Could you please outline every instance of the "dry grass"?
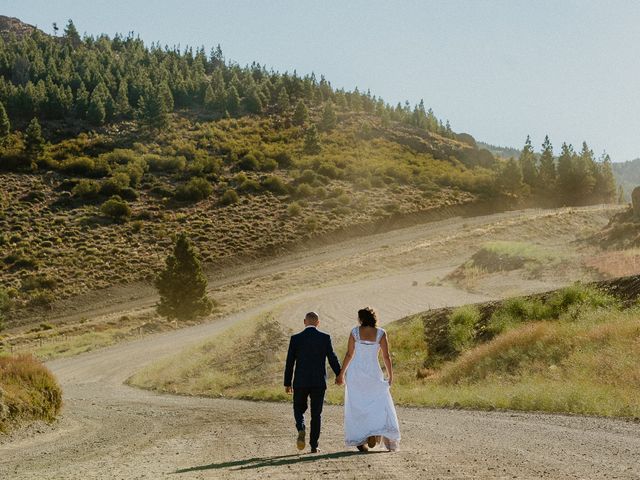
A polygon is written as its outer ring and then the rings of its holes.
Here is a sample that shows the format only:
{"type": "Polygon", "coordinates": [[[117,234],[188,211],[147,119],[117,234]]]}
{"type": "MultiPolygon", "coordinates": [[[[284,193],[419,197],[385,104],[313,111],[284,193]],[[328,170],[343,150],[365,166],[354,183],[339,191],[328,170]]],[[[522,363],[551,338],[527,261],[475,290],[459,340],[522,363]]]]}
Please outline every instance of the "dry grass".
{"type": "Polygon", "coordinates": [[[282,399],[284,395],[282,385],[282,371],[289,339],[291,332],[275,321],[269,313],[254,319],[247,320],[196,346],[153,364],[137,373],[128,380],[130,384],[144,388],[176,394],[242,398],[251,399],[258,398],[267,400],[282,399]]]}
{"type": "Polygon", "coordinates": [[[36,420],[51,422],[57,417],[62,405],[62,392],[51,372],[31,355],[20,355],[0,357],[0,432],[6,432],[16,425],[36,420]]]}

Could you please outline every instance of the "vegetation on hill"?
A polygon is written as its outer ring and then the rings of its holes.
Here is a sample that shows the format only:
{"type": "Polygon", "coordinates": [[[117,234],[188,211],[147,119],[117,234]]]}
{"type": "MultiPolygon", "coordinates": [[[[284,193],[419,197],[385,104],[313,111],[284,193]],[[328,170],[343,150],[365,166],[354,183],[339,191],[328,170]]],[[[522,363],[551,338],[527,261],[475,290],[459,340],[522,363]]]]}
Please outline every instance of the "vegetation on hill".
{"type": "Polygon", "coordinates": [[[30,355],[22,355],[18,356],[0,356],[0,432],[5,433],[18,425],[37,420],[49,422],[54,420],[60,411],[62,404],[62,392],[55,379],[48,369],[30,355]]]}
{"type": "Polygon", "coordinates": [[[148,46],[132,35],[81,38],[71,20],[59,38],[34,29],[12,27],[0,37],[0,275],[14,315],[32,308],[49,308],[57,299],[114,284],[155,278],[176,230],[188,233],[200,250],[204,263],[275,252],[289,244],[394,215],[433,209],[490,198],[508,203],[530,198],[547,204],[586,203],[608,199],[607,161],[596,162],[587,147],[580,155],[570,151],[558,161],[557,181],[543,181],[546,169],[534,162],[496,160],[488,150],[479,148],[471,135],[454,132],[448,122],[441,121],[423,103],[390,105],[371,93],[333,88],[324,77],[273,72],[256,63],[243,67],[226,60],[218,47],[208,53],[203,49],[148,46]],[[573,188],[574,182],[587,185],[574,199],[560,194],[573,188]]]}

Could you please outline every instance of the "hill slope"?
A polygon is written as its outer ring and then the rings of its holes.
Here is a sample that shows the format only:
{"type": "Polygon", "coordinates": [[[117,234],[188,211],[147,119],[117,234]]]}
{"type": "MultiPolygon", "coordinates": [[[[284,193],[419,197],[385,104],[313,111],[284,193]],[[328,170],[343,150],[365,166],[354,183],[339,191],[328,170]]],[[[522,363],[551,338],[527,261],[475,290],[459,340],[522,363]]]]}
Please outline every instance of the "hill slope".
{"type": "MultiPolygon", "coordinates": [[[[518,164],[497,161],[489,151],[478,147],[471,134],[458,134],[422,103],[392,106],[369,92],[337,90],[323,77],[273,72],[258,64],[243,67],[225,60],[220,48],[210,51],[146,46],[132,35],[81,38],[71,20],[60,37],[52,37],[11,19],[3,23],[10,31],[0,43],[0,166],[0,275],[12,317],[27,309],[48,309],[55,300],[110,285],[153,278],[175,233],[182,229],[192,236],[205,262],[213,263],[271,253],[302,240],[376,222],[394,215],[428,211],[490,199],[511,206],[534,194],[528,201],[563,204],[567,199],[524,186],[518,164]]],[[[570,163],[585,160],[596,173],[601,169],[592,159],[571,154],[570,163]]],[[[603,200],[588,191],[587,201],[603,200]]]]}

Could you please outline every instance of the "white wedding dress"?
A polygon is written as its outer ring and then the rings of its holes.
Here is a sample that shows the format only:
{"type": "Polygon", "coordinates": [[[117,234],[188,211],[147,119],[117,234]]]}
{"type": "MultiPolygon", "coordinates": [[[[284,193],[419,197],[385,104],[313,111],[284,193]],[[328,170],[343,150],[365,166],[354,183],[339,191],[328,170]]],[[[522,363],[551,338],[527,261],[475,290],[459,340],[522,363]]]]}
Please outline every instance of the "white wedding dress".
{"type": "Polygon", "coordinates": [[[394,451],[398,449],[400,438],[399,425],[388,382],[384,378],[378,358],[380,347],[379,343],[385,333],[383,329],[377,329],[376,342],[360,340],[359,327],[355,327],[351,333],[355,340],[355,352],[346,372],[345,379],[346,386],[345,393],[344,427],[345,431],[345,442],[347,446],[356,446],[365,444],[369,436],[382,436],[382,440],[387,449],[394,451]]]}

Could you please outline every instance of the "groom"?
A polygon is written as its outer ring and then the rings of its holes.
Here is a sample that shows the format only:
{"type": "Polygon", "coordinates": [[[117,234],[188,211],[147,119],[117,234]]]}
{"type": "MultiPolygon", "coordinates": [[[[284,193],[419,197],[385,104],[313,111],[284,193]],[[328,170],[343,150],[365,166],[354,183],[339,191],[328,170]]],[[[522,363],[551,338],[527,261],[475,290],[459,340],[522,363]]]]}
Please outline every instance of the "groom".
{"type": "Polygon", "coordinates": [[[302,451],[305,447],[305,433],[304,414],[307,410],[309,398],[311,406],[311,428],[309,441],[312,453],[317,453],[321,424],[321,416],[326,387],[326,359],[337,377],[341,368],[337,357],[333,349],[330,335],[318,330],[319,320],[318,314],[314,312],[306,313],[304,320],[305,330],[291,337],[286,362],[284,377],[285,390],[287,394],[293,393],[293,404],[294,416],[298,432],[297,441],[297,448],[302,451]]]}

